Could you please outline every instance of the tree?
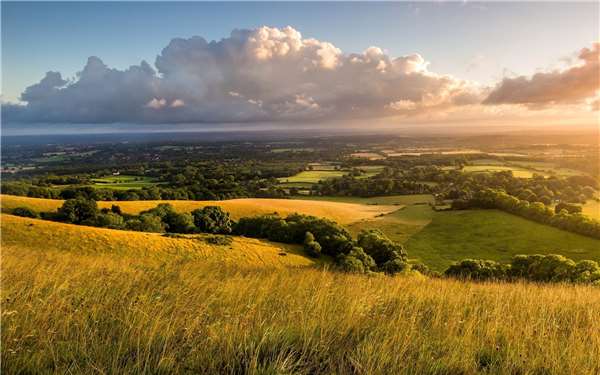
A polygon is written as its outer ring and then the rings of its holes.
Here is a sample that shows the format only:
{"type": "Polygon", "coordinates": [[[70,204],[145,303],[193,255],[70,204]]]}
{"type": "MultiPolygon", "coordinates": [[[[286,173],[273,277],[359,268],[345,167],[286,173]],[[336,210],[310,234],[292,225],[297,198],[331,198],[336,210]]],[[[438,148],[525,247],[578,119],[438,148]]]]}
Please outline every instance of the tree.
{"type": "Polygon", "coordinates": [[[310,257],[319,257],[321,254],[321,247],[319,243],[315,241],[315,239],[314,235],[310,232],[306,232],[304,242],[304,249],[310,257]]]}
{"type": "Polygon", "coordinates": [[[357,242],[359,246],[363,248],[365,252],[373,258],[377,265],[382,265],[387,262],[396,259],[400,259],[400,261],[406,261],[406,254],[402,246],[390,240],[379,230],[370,230],[368,231],[363,231],[359,233],[357,242]]]}
{"type": "Polygon", "coordinates": [[[97,226],[109,228],[114,229],[120,229],[124,227],[124,220],[122,216],[112,212],[107,213],[101,213],[97,215],[95,221],[97,226]]]}
{"type": "Polygon", "coordinates": [[[572,214],[577,213],[581,213],[582,211],[582,207],[578,205],[566,203],[564,202],[559,202],[555,207],[555,213],[560,213],[563,209],[567,211],[568,213],[572,214]]]}
{"type": "Polygon", "coordinates": [[[84,222],[93,222],[98,213],[98,209],[96,201],[80,197],[78,198],[70,199],[66,200],[58,210],[58,217],[62,220],[71,223],[80,224],[84,222]]]}
{"type": "Polygon", "coordinates": [[[192,211],[193,221],[198,231],[207,233],[218,234],[228,234],[232,232],[232,223],[229,214],[220,207],[218,206],[208,206],[192,211]]]}
{"type": "Polygon", "coordinates": [[[145,232],[156,232],[160,233],[165,231],[165,226],[160,217],[155,215],[149,214],[143,214],[135,218],[127,221],[126,225],[128,229],[145,232]]]}
{"type": "Polygon", "coordinates": [[[33,218],[38,218],[39,214],[34,210],[28,207],[15,207],[17,208],[13,209],[12,214],[17,216],[33,218]]]}

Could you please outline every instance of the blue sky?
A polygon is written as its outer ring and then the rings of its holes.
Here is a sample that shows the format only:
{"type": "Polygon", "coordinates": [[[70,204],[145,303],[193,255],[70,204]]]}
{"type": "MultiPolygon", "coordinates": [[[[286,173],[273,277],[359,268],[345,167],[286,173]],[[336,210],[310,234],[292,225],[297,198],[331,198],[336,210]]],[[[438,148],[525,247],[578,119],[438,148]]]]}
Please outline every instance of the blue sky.
{"type": "Polygon", "coordinates": [[[121,69],[145,59],[151,63],[172,38],[199,35],[209,40],[225,38],[234,28],[254,28],[264,25],[279,27],[290,25],[301,32],[303,36],[330,42],[345,52],[361,52],[372,45],[380,47],[393,57],[417,52],[430,62],[430,70],[488,84],[498,81],[506,70],[529,76],[538,68],[548,68],[568,55],[598,39],[598,3],[443,3],[167,3],[163,2],[141,3],[18,3],[2,2],[2,34],[3,96],[5,100],[15,100],[25,87],[39,81],[48,70],[60,71],[64,77],[71,77],[83,67],[87,58],[92,55],[100,56],[108,66],[121,69]]]}

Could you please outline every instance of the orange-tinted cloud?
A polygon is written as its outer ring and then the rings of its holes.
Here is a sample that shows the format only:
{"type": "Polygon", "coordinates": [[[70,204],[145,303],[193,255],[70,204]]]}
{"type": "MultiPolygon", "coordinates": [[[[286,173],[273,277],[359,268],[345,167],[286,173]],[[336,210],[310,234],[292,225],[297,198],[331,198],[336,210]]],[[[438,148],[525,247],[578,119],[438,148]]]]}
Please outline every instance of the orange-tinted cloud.
{"type": "Polygon", "coordinates": [[[600,90],[600,43],[594,43],[591,48],[583,48],[578,55],[579,63],[565,70],[540,73],[535,74],[531,77],[520,76],[515,78],[505,78],[496,86],[482,104],[494,105],[499,104],[523,104],[532,109],[540,108],[555,104],[573,104],[585,102],[596,96],[600,90]]]}

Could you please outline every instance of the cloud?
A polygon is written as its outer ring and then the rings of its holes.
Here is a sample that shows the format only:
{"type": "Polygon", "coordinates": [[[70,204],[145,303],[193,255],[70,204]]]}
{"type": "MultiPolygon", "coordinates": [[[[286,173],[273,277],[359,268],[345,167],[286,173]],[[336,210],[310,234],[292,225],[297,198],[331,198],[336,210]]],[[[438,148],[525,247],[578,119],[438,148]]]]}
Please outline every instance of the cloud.
{"type": "Polygon", "coordinates": [[[24,105],[3,105],[3,120],[16,122],[87,123],[134,122],[141,123],[195,123],[292,121],[314,121],[363,117],[371,118],[400,115],[411,115],[481,102],[480,89],[473,84],[448,75],[437,74],[428,70],[428,62],[418,53],[393,58],[377,47],[370,47],[363,52],[346,54],[329,42],[304,37],[292,27],[278,28],[262,27],[254,30],[234,30],[230,36],[219,41],[207,41],[199,36],[173,39],[156,58],[154,67],[144,61],[125,70],[108,68],[99,57],[90,57],[81,72],[74,78],[66,80],[58,72],[50,72],[38,83],[27,88],[20,97],[24,105]]]}
{"type": "Polygon", "coordinates": [[[527,106],[531,109],[543,108],[549,105],[560,104],[575,104],[585,102],[598,95],[600,88],[600,43],[594,43],[591,48],[583,48],[577,56],[577,63],[566,70],[536,73],[531,77],[520,76],[513,78],[504,78],[490,93],[483,103],[492,105],[501,104],[522,104],[527,106]]]}

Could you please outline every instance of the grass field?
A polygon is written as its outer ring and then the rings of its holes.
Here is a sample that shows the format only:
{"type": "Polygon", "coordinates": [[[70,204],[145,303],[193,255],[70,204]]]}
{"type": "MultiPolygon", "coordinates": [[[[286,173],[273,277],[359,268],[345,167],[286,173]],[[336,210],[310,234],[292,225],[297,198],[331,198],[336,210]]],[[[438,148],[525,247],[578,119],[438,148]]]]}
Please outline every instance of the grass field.
{"type": "Polygon", "coordinates": [[[583,205],[582,209],[582,213],[587,216],[596,220],[600,220],[600,202],[595,200],[589,200],[583,205]]]}
{"type": "Polygon", "coordinates": [[[463,167],[463,171],[466,172],[482,173],[483,172],[491,172],[512,171],[514,177],[523,178],[532,178],[534,173],[542,175],[548,175],[543,172],[536,172],[525,168],[492,164],[488,165],[470,165],[463,167]]]}
{"type": "Polygon", "coordinates": [[[231,245],[212,245],[203,240],[207,236],[201,235],[187,236],[190,238],[173,238],[165,237],[160,234],[115,230],[75,225],[25,218],[3,214],[1,215],[2,245],[3,256],[9,253],[30,252],[43,256],[48,251],[64,252],[88,256],[123,256],[134,257],[148,261],[164,261],[165,257],[175,259],[195,259],[217,261],[234,264],[241,264],[249,266],[308,266],[316,263],[313,259],[305,257],[300,247],[241,237],[232,237],[233,241],[231,245]]]}
{"type": "MultiPolygon", "coordinates": [[[[454,261],[466,258],[474,258],[506,261],[516,254],[555,253],[576,260],[588,259],[600,261],[600,240],[583,236],[538,223],[496,210],[468,210],[458,211],[431,212],[431,222],[419,230],[404,243],[410,258],[417,258],[434,269],[443,270],[454,261]]],[[[399,236],[399,240],[406,237],[399,236]]]]}
{"type": "Polygon", "coordinates": [[[337,177],[341,177],[347,174],[347,171],[325,170],[315,170],[311,171],[303,171],[293,176],[287,177],[278,178],[279,183],[318,183],[319,181],[333,178],[337,177]]]}
{"type": "Polygon", "coordinates": [[[107,176],[100,178],[92,179],[93,186],[97,188],[103,188],[117,190],[142,189],[142,188],[157,185],[156,179],[150,177],[142,176],[118,175],[120,176],[107,176]]]}
{"type": "Polygon", "coordinates": [[[398,195],[390,196],[368,197],[367,198],[357,197],[321,196],[302,196],[294,197],[294,199],[333,202],[342,202],[369,205],[408,205],[422,203],[433,203],[434,199],[432,195],[426,194],[416,194],[414,195],[398,195]]]}
{"type": "MultiPolygon", "coordinates": [[[[42,241],[26,239],[40,236],[41,222],[3,216],[1,373],[138,374],[194,373],[205,374],[485,374],[565,374],[594,375],[600,372],[600,311],[600,289],[591,286],[476,283],[409,277],[372,277],[337,273],[313,268],[265,267],[260,262],[228,264],[182,254],[194,253],[194,249],[182,250],[175,244],[166,251],[127,248],[127,244],[139,241],[137,237],[119,240],[111,234],[95,244],[81,243],[75,248],[59,243],[74,235],[79,242],[85,236],[53,227],[40,237],[54,241],[47,247],[42,241]],[[115,250],[105,250],[110,241],[123,241],[115,250]],[[23,227],[15,221],[35,224],[23,227]],[[17,233],[3,231],[16,226],[17,233]]],[[[94,239],[103,230],[49,223],[91,232],[94,239]]]]}
{"type": "MultiPolygon", "coordinates": [[[[254,216],[262,214],[268,214],[276,212],[283,216],[296,212],[309,215],[328,218],[343,224],[370,218],[383,213],[391,212],[397,208],[392,206],[370,206],[352,203],[306,201],[301,204],[297,201],[288,199],[263,199],[255,198],[251,199],[237,199],[221,201],[130,201],[109,202],[105,201],[99,202],[97,206],[110,208],[114,204],[119,205],[123,212],[133,214],[156,207],[159,203],[171,203],[177,211],[186,212],[209,205],[218,205],[228,212],[236,220],[241,217],[254,216]]],[[[39,212],[46,211],[53,211],[62,205],[63,201],[55,200],[5,195],[0,195],[0,201],[2,209],[8,211],[20,206],[29,207],[39,212]]]]}

